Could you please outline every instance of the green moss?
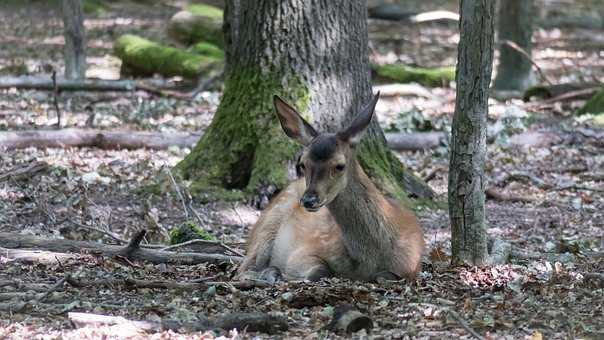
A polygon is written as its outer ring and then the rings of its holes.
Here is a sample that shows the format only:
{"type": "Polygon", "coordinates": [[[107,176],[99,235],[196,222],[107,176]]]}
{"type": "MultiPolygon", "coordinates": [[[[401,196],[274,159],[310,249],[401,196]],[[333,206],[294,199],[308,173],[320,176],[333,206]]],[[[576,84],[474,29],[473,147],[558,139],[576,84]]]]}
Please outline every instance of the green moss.
{"type": "Polygon", "coordinates": [[[198,74],[222,67],[222,62],[215,58],[194,54],[186,51],[171,47],[164,46],[135,35],[122,35],[114,44],[114,53],[121,59],[124,67],[133,72],[143,75],[149,75],[157,73],[167,76],[182,76],[188,78],[196,78],[198,74]]]}
{"type": "Polygon", "coordinates": [[[247,196],[255,193],[257,189],[266,186],[275,186],[281,189],[288,181],[286,162],[291,159],[298,147],[284,135],[278,123],[273,106],[273,96],[276,94],[293,103],[301,112],[306,110],[308,103],[308,89],[298,78],[292,76],[282,81],[280,77],[269,72],[262,72],[258,69],[233,69],[225,81],[225,90],[220,104],[211,124],[190,154],[176,166],[176,171],[185,178],[193,181],[191,192],[198,198],[210,200],[234,197],[240,193],[247,196]]]}
{"type": "Polygon", "coordinates": [[[102,1],[98,0],[83,0],[82,5],[82,9],[85,14],[89,15],[94,14],[98,15],[99,14],[105,13],[107,11],[107,7],[102,1]]]}
{"type": "Polygon", "coordinates": [[[433,207],[439,207],[433,200],[433,192],[425,183],[411,173],[406,170],[395,155],[384,144],[379,143],[377,139],[364,138],[359,146],[357,157],[364,170],[366,171],[373,181],[383,192],[396,199],[409,208],[416,209],[426,206],[433,207]],[[415,193],[413,196],[408,193],[415,193]]]}
{"type": "Polygon", "coordinates": [[[583,114],[590,113],[596,115],[604,112],[604,88],[603,88],[598,92],[581,107],[578,111],[579,114],[583,114]]]}
{"type": "Polygon", "coordinates": [[[222,25],[223,27],[223,11],[215,7],[201,4],[195,4],[187,7],[185,11],[179,12],[170,19],[167,32],[172,38],[187,45],[191,45],[198,42],[204,41],[212,43],[218,46],[222,47],[224,43],[222,25]]]}
{"type": "Polygon", "coordinates": [[[385,65],[372,65],[373,69],[379,78],[400,83],[405,83],[416,82],[425,86],[437,87],[440,86],[445,86],[455,79],[455,68],[453,67],[425,68],[413,67],[402,64],[387,64],[385,65]]]}
{"type": "Polygon", "coordinates": [[[224,59],[224,51],[219,47],[211,43],[207,42],[200,42],[188,48],[190,52],[193,53],[218,59],[224,59]]]}
{"type": "Polygon", "coordinates": [[[186,8],[186,10],[196,15],[221,20],[222,22],[223,16],[223,11],[216,7],[210,5],[204,4],[189,4],[186,8]]]}
{"type": "Polygon", "coordinates": [[[215,240],[215,238],[210,234],[197,225],[194,221],[186,221],[180,225],[176,228],[170,231],[170,245],[178,244],[192,240],[196,239],[211,240],[215,240]]]}

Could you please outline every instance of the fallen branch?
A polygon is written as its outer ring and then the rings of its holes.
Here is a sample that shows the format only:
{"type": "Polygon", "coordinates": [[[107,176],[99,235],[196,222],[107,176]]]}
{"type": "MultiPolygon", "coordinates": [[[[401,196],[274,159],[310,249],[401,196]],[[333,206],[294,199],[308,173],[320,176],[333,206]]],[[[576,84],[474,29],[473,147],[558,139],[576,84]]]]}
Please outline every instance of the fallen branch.
{"type": "Polygon", "coordinates": [[[420,23],[438,21],[452,21],[454,22],[459,21],[459,14],[453,12],[440,10],[438,11],[431,11],[419,13],[406,10],[400,6],[395,4],[383,4],[369,9],[368,13],[370,18],[397,21],[404,23],[420,23]]]}
{"type": "Polygon", "coordinates": [[[242,253],[230,247],[222,242],[218,241],[205,240],[201,239],[190,240],[185,242],[164,247],[159,250],[166,251],[173,251],[180,248],[189,246],[194,245],[208,245],[222,248],[238,256],[244,256],[242,253]]]}
{"type": "MultiPolygon", "coordinates": [[[[113,131],[71,128],[59,130],[35,130],[6,132],[0,132],[0,149],[21,149],[30,147],[43,148],[88,147],[94,147],[111,150],[116,149],[136,149],[145,148],[157,150],[166,149],[173,145],[182,148],[188,148],[194,146],[201,137],[201,133],[191,133],[175,132],[169,133],[141,131],[113,131]]],[[[420,132],[416,133],[385,133],[388,144],[392,149],[400,151],[413,151],[433,148],[446,143],[447,135],[443,132],[420,132]]]]}
{"type": "Polygon", "coordinates": [[[68,260],[78,258],[80,255],[37,250],[15,249],[0,248],[0,257],[9,262],[26,263],[55,264],[64,262],[68,260]]]}
{"type": "Polygon", "coordinates": [[[6,248],[14,249],[17,248],[29,248],[40,249],[55,252],[70,253],[91,252],[110,257],[119,256],[124,256],[130,260],[145,261],[158,264],[159,263],[190,265],[205,263],[240,262],[242,257],[217,254],[183,253],[170,252],[152,249],[147,249],[139,247],[136,241],[140,242],[139,238],[140,234],[136,236],[127,247],[104,244],[93,242],[53,239],[44,238],[28,235],[9,233],[0,233],[0,243],[6,248]]]}
{"type": "Polygon", "coordinates": [[[102,325],[128,325],[142,331],[151,332],[157,332],[167,330],[177,331],[183,329],[194,332],[210,330],[217,328],[227,330],[237,329],[241,331],[256,332],[260,332],[272,334],[288,330],[287,318],[261,313],[232,313],[223,315],[214,319],[206,318],[202,316],[195,322],[184,322],[176,320],[148,321],[139,321],[131,320],[121,317],[103,315],[86,313],[80,313],[70,312],[67,317],[77,326],[102,325]]]}
{"type": "Polygon", "coordinates": [[[117,287],[122,286],[131,289],[168,289],[188,291],[194,291],[205,290],[212,286],[218,286],[235,288],[241,290],[247,290],[255,288],[263,288],[270,287],[270,283],[259,280],[246,280],[226,282],[218,281],[188,282],[164,281],[157,280],[155,281],[131,279],[110,279],[88,280],[82,280],[71,277],[66,279],[67,283],[76,288],[91,287],[117,287]]]}
{"type": "Polygon", "coordinates": [[[409,96],[414,96],[427,98],[432,99],[436,97],[426,88],[418,84],[411,83],[409,84],[393,84],[377,85],[372,88],[374,93],[380,92],[380,97],[409,96]]]}
{"type": "Polygon", "coordinates": [[[21,149],[30,147],[43,148],[84,147],[96,147],[104,149],[137,149],[141,148],[156,149],[166,149],[172,146],[177,146],[182,148],[194,146],[200,137],[200,134],[176,132],[172,133],[125,131],[111,131],[80,129],[65,129],[61,130],[41,130],[6,132],[0,132],[0,149],[21,149]]]}
{"type": "Polygon", "coordinates": [[[17,181],[31,178],[36,174],[40,172],[44,171],[49,168],[48,162],[40,161],[35,161],[24,165],[20,164],[15,167],[4,174],[0,174],[0,182],[10,179],[17,181]]]}
{"type": "Polygon", "coordinates": [[[428,149],[437,147],[441,145],[445,145],[447,141],[447,135],[443,132],[425,132],[421,133],[386,133],[385,136],[389,147],[394,150],[401,151],[414,151],[428,149]]]}
{"type": "MultiPolygon", "coordinates": [[[[148,92],[152,94],[177,98],[177,99],[190,100],[193,98],[190,94],[159,87],[141,81],[125,80],[79,79],[71,79],[57,78],[55,83],[50,76],[22,76],[20,77],[0,77],[0,89],[7,89],[11,88],[50,91],[56,92],[63,91],[96,91],[100,92],[113,91],[136,91],[136,90],[148,92]]],[[[212,82],[217,78],[211,77],[212,82]]]]}
{"type": "Polygon", "coordinates": [[[505,45],[506,45],[519,53],[531,63],[536,69],[539,75],[544,82],[550,85],[554,85],[553,84],[544,74],[542,70],[539,66],[524,49],[514,42],[509,40],[505,40],[501,43],[505,45]]]}
{"type": "Polygon", "coordinates": [[[506,194],[499,191],[492,187],[485,189],[486,198],[491,199],[502,202],[508,202],[531,203],[537,201],[530,197],[518,195],[510,194],[506,194]]]}

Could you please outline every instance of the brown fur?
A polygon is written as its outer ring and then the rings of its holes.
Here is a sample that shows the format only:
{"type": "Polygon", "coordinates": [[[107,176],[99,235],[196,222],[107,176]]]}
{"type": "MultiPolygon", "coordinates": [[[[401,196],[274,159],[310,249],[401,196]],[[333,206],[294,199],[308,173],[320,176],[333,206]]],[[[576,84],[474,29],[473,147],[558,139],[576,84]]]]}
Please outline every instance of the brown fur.
{"type": "Polygon", "coordinates": [[[297,111],[275,96],[275,108],[286,135],[306,146],[300,161],[300,168],[304,168],[304,178],[292,183],[272,201],[253,228],[248,243],[247,255],[239,269],[239,276],[254,275],[270,267],[277,267],[286,278],[314,280],[332,275],[360,280],[371,280],[381,275],[414,278],[420,268],[420,260],[424,245],[423,235],[417,219],[411,211],[388,199],[379,191],[356,161],[354,147],[371,121],[379,93],[372,101],[353,121],[350,126],[336,134],[319,134],[301,117],[297,111]]]}

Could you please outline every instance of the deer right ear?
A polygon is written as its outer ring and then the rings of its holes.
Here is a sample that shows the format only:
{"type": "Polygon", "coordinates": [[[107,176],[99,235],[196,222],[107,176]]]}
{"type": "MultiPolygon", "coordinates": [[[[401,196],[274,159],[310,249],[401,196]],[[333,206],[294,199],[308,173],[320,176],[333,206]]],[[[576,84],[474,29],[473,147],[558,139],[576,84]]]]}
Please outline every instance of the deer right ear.
{"type": "Polygon", "coordinates": [[[282,127],[287,136],[306,146],[312,141],[312,139],[318,135],[315,129],[307,122],[303,118],[296,110],[276,95],[274,97],[274,104],[276,111],[278,117],[282,127]]]}

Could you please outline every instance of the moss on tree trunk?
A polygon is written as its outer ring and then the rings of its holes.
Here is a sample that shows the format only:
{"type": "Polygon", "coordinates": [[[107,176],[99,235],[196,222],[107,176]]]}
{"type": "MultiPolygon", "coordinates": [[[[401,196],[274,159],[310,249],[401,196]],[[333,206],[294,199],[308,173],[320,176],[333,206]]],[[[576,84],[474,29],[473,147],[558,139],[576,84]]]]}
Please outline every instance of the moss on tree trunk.
{"type": "Polygon", "coordinates": [[[246,194],[254,194],[259,187],[269,186],[282,187],[288,182],[287,163],[295,154],[297,146],[287,138],[279,127],[272,103],[273,95],[277,94],[297,104],[302,109],[306,108],[308,100],[308,88],[293,76],[285,80],[285,85],[281,82],[282,76],[263,72],[259,69],[233,69],[225,81],[225,91],[211,124],[192,152],[175,168],[184,178],[192,180],[191,192],[202,201],[220,199],[226,200],[242,198],[246,194]]]}
{"type": "Polygon", "coordinates": [[[223,63],[221,59],[210,56],[205,56],[189,52],[179,49],[162,45],[135,35],[123,35],[117,39],[114,45],[114,52],[122,61],[122,68],[127,70],[132,73],[139,75],[151,75],[155,73],[161,74],[165,76],[182,76],[188,78],[196,78],[200,73],[218,69],[223,67],[223,63]]]}
{"type": "Polygon", "coordinates": [[[394,81],[400,83],[406,83],[415,82],[425,86],[435,87],[448,85],[455,77],[455,67],[424,68],[408,66],[403,64],[387,64],[383,65],[373,65],[372,67],[378,77],[385,80],[394,81]]]}
{"type": "MultiPolygon", "coordinates": [[[[192,152],[176,168],[179,174],[192,181],[191,190],[201,200],[239,198],[259,193],[264,194],[283,187],[289,180],[288,166],[300,148],[287,138],[279,125],[272,102],[273,95],[277,94],[293,105],[320,131],[335,131],[351,121],[371,97],[370,70],[368,56],[366,17],[367,10],[363,1],[358,0],[342,3],[325,0],[314,2],[299,0],[267,2],[260,6],[253,2],[229,0],[225,9],[225,45],[226,59],[224,95],[212,122],[192,152]]],[[[410,197],[430,198],[433,192],[419,180],[407,172],[387,147],[380,127],[374,119],[360,147],[359,157],[363,165],[379,187],[406,203],[411,203],[410,197]]]]}

